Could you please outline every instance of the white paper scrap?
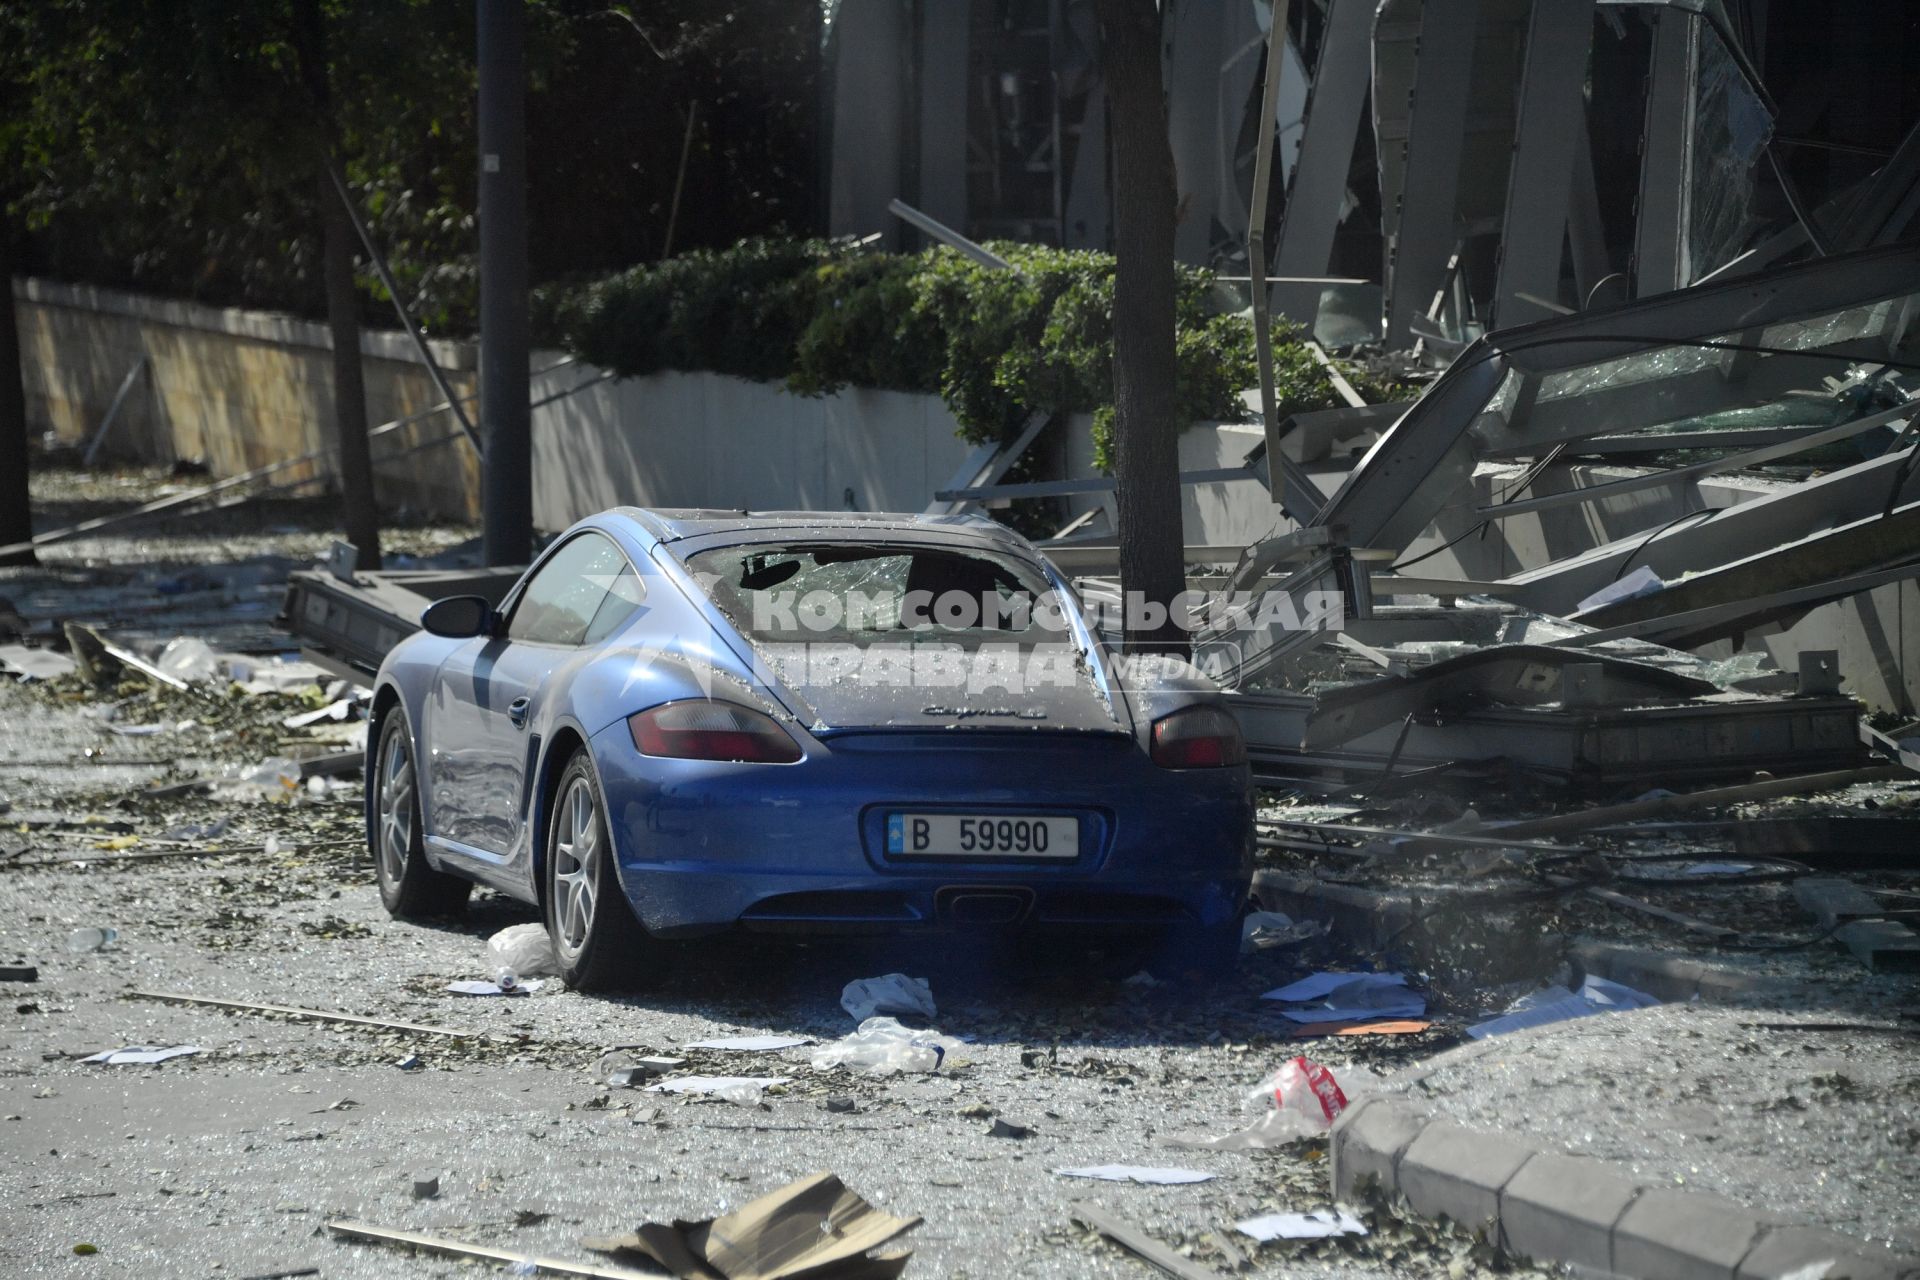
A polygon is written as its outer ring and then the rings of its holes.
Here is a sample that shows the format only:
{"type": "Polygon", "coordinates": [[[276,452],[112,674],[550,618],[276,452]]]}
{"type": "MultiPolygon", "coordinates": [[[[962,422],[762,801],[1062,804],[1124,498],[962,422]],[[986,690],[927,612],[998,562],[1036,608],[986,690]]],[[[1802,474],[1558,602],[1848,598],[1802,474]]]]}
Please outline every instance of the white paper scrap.
{"type": "Polygon", "coordinates": [[[1208,1172],[1178,1168],[1163,1168],[1122,1165],[1105,1165],[1089,1167],[1055,1169],[1054,1173],[1060,1176],[1096,1179],[1119,1182],[1127,1181],[1150,1185],[1176,1185],[1196,1183],[1212,1179],[1215,1175],[1208,1172]]]}
{"type": "Polygon", "coordinates": [[[647,1092],[658,1092],[700,1094],[709,1094],[739,1086],[747,1086],[763,1089],[790,1082],[791,1077],[688,1076],[665,1081],[648,1087],[647,1092]]]}
{"type": "Polygon", "coordinates": [[[1300,1006],[1282,1011],[1282,1016],[1302,1024],[1324,1022],[1394,1018],[1418,1018],[1426,1009],[1424,998],[1407,989],[1404,975],[1393,973],[1327,973],[1323,972],[1267,993],[1262,998],[1300,1006]]]}
{"type": "Polygon", "coordinates": [[[462,980],[447,983],[446,991],[467,996],[517,996],[530,995],[543,985],[540,980],[523,981],[510,988],[503,988],[493,981],[462,980]]]}
{"type": "Polygon", "coordinates": [[[1272,1214],[1236,1223],[1237,1230],[1263,1243],[1281,1238],[1292,1239],[1313,1239],[1344,1235],[1367,1235],[1369,1230],[1358,1218],[1344,1210],[1333,1209],[1301,1213],[1286,1213],[1272,1214]]]}
{"type": "Polygon", "coordinates": [[[1394,986],[1403,987],[1407,984],[1404,975],[1393,973],[1356,973],[1318,972],[1286,986],[1264,993],[1263,999],[1299,1003],[1324,999],[1333,991],[1352,984],[1385,987],[1394,986]]]}
{"type": "Polygon", "coordinates": [[[812,1039],[808,1037],[769,1034],[765,1035],[715,1038],[684,1043],[682,1047],[686,1049],[700,1048],[752,1052],[774,1051],[813,1043],[812,1039]]]}
{"type": "Polygon", "coordinates": [[[120,1049],[106,1051],[84,1058],[83,1062],[113,1065],[150,1064],[162,1062],[175,1057],[196,1054],[202,1051],[200,1046],[187,1045],[170,1047],[148,1046],[131,1046],[120,1049]]]}

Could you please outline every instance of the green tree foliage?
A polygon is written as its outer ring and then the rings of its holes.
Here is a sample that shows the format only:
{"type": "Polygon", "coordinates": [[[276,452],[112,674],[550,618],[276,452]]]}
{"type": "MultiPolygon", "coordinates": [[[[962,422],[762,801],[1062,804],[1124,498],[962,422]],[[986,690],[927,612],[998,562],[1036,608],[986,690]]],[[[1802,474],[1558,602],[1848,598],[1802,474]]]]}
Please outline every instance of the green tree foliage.
{"type": "MultiPolygon", "coordinates": [[[[548,336],[589,362],[625,375],[702,370],[783,383],[796,394],[827,395],[852,386],[941,394],[972,441],[1007,439],[1034,409],[1095,413],[1097,457],[1106,467],[1110,448],[1113,258],[1101,253],[1010,243],[992,245],[1016,270],[988,268],[944,247],[913,255],[863,252],[817,240],[751,240],[725,250],[694,252],[611,276],[586,287],[548,292],[543,309],[548,336]]],[[[1210,272],[1180,267],[1176,303],[1177,404],[1184,422],[1248,418],[1240,393],[1256,381],[1251,324],[1245,313],[1224,311],[1210,272]]],[[[1276,340],[1276,371],[1281,412],[1336,405],[1334,389],[1296,334],[1281,332],[1276,340]]]]}
{"type": "MultiPolygon", "coordinates": [[[[352,192],[392,265],[405,303],[437,332],[474,328],[476,160],[472,0],[38,0],[0,7],[0,79],[21,85],[20,104],[0,125],[0,197],[32,230],[22,270],[191,298],[320,314],[322,305],[311,164],[316,137],[328,132],[352,192]],[[315,118],[301,63],[298,12],[310,2],[322,15],[331,124],[315,118]]],[[[770,0],[749,8],[721,0],[652,0],[640,6],[594,0],[531,0],[527,27],[530,266],[535,280],[595,274],[659,256],[690,106],[698,104],[675,240],[683,247],[721,244],[810,221],[820,12],[817,0],[770,0]]],[[[365,318],[388,325],[392,315],[370,271],[361,271],[365,318]]]]}
{"type": "Polygon", "coordinates": [[[15,135],[25,181],[12,203],[38,233],[35,265],[73,276],[218,300],[272,303],[311,313],[321,310],[315,212],[317,152],[332,148],[378,234],[391,239],[415,289],[470,235],[472,172],[471,7],[437,0],[50,0],[5,8],[0,24],[0,57],[30,90],[15,135]]]}

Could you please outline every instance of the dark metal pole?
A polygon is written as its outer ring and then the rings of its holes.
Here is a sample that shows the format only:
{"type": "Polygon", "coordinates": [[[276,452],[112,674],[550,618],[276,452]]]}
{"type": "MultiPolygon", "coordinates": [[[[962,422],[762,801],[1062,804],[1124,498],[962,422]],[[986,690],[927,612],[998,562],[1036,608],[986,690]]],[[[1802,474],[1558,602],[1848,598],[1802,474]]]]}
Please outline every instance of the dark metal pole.
{"type": "Polygon", "coordinates": [[[483,549],[488,564],[526,564],[532,554],[532,515],[524,111],[524,0],[477,0],[480,278],[480,402],[485,445],[483,463],[483,549]]]}

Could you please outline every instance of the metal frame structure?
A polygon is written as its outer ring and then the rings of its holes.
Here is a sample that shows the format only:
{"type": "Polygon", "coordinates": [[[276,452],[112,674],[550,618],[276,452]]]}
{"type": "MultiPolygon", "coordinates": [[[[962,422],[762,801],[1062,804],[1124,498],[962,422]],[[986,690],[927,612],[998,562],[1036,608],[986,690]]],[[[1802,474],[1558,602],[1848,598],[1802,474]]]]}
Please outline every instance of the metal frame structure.
{"type": "MultiPolygon", "coordinates": [[[[1343,531],[1346,546],[1405,549],[1451,504],[1481,458],[1494,454],[1539,453],[1567,441],[1665,423],[1729,404],[1764,404],[1857,360],[1896,364],[1912,335],[1913,300],[1920,295],[1920,248],[1894,247],[1819,260],[1766,275],[1706,285],[1603,311],[1548,319],[1476,341],[1405,415],[1389,428],[1317,515],[1313,524],[1343,531]],[[1792,323],[1897,300],[1879,336],[1793,334],[1792,323]],[[1664,348],[1690,353],[1690,359],[1650,356],[1664,348]]],[[[1316,637],[1310,632],[1275,632],[1240,623],[1201,635],[1196,649],[1243,680],[1316,637]]],[[[1609,558],[1595,552],[1513,580],[1531,587],[1523,599],[1538,608],[1566,609],[1607,580],[1598,566],[1609,558]]],[[[1303,591],[1349,586],[1330,549],[1274,587],[1298,599],[1303,591]]],[[[1911,470],[1899,456],[1845,470],[1822,483],[1836,487],[1855,473],[1879,475],[1878,494],[1911,470]]],[[[1365,617],[1372,603],[1365,587],[1348,596],[1349,616],[1365,617]]],[[[1689,538],[1740,514],[1737,510],[1666,537],[1689,538]]],[[[1794,535],[1779,524],[1749,550],[1794,535]]],[[[1614,565],[1632,549],[1632,539],[1611,554],[1614,565]]],[[[1779,496],[1782,503],[1807,490],[1804,486],[1779,496]]],[[[1857,481],[1866,494],[1877,486],[1857,481]]]]}

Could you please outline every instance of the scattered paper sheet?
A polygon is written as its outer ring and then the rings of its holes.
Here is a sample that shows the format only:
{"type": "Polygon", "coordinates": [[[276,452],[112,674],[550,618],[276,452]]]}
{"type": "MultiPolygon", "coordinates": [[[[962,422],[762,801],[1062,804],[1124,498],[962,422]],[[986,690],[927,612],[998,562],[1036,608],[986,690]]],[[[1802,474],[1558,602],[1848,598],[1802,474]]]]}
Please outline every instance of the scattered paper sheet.
{"type": "Polygon", "coordinates": [[[176,1057],[196,1054],[202,1051],[201,1046],[178,1046],[170,1047],[148,1046],[131,1046],[120,1049],[106,1051],[81,1059],[85,1062],[113,1065],[154,1064],[176,1057]]]}
{"type": "Polygon", "coordinates": [[[1327,972],[1318,972],[1293,983],[1265,993],[1263,999],[1298,1003],[1323,999],[1333,991],[1351,982],[1369,979],[1380,985],[1405,987],[1405,976],[1397,974],[1370,974],[1327,972]]]}
{"type": "Polygon", "coordinates": [[[665,1081],[649,1086],[647,1091],[654,1092],[701,1094],[711,1094],[741,1086],[763,1089],[791,1082],[789,1077],[697,1076],[688,1076],[665,1081]]]}
{"type": "Polygon", "coordinates": [[[353,704],[350,699],[340,699],[314,710],[298,713],[285,717],[281,722],[284,727],[290,729],[306,728],[324,721],[331,722],[344,722],[351,712],[353,704]]]}
{"type": "Polygon", "coordinates": [[[1313,1239],[1344,1235],[1367,1235],[1369,1230],[1358,1218],[1344,1210],[1333,1209],[1302,1213],[1283,1213],[1266,1215],[1237,1223],[1237,1230],[1263,1243],[1277,1239],[1313,1239]]]}
{"type": "Polygon", "coordinates": [[[72,673],[77,665],[73,658],[61,653],[14,644],[0,646],[0,672],[19,675],[29,680],[58,678],[72,673]]]}
{"type": "Polygon", "coordinates": [[[1418,1019],[1425,1013],[1425,999],[1407,989],[1404,975],[1393,973],[1332,973],[1322,972],[1264,994],[1262,998],[1301,1006],[1281,1011],[1284,1018],[1307,1024],[1385,1019],[1418,1019]]]}
{"type": "Polygon", "coordinates": [[[769,1034],[765,1035],[717,1038],[683,1043],[682,1048],[687,1049],[701,1048],[753,1052],[774,1051],[813,1043],[812,1038],[769,1034]]]}
{"type": "Polygon", "coordinates": [[[543,985],[540,980],[523,981],[510,988],[503,988],[493,981],[462,980],[448,983],[446,989],[452,993],[469,996],[519,996],[530,995],[543,985]]]}
{"type": "Polygon", "coordinates": [[[1651,995],[1609,980],[1589,975],[1578,993],[1561,986],[1550,986],[1529,994],[1514,1002],[1506,1014],[1468,1027],[1467,1034],[1476,1039],[1603,1013],[1650,1007],[1661,1002],[1651,995]]]}
{"type": "Polygon", "coordinates": [[[1061,1176],[1096,1179],[1119,1182],[1132,1182],[1150,1185],[1177,1185],[1195,1183],[1211,1180],[1215,1175],[1208,1172],[1178,1168],[1159,1168],[1116,1164],[1090,1167],[1055,1169],[1054,1174],[1061,1176]]]}

